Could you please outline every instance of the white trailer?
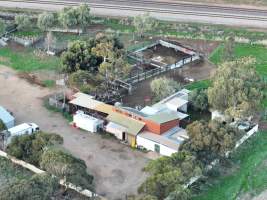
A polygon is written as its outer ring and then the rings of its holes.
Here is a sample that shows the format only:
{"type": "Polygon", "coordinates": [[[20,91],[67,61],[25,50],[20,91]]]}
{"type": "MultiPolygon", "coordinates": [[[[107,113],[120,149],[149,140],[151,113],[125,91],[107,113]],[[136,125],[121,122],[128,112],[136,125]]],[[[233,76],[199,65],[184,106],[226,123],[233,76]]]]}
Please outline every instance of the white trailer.
{"type": "Polygon", "coordinates": [[[103,128],[104,121],[91,116],[86,114],[82,111],[77,111],[75,115],[73,117],[73,124],[77,127],[90,132],[94,133],[98,132],[99,129],[103,128]]]}
{"type": "Polygon", "coordinates": [[[7,130],[6,133],[6,141],[5,145],[8,145],[11,141],[13,137],[17,136],[26,135],[24,134],[29,134],[29,135],[40,130],[39,126],[34,123],[24,123],[19,125],[18,125],[7,130]]]}

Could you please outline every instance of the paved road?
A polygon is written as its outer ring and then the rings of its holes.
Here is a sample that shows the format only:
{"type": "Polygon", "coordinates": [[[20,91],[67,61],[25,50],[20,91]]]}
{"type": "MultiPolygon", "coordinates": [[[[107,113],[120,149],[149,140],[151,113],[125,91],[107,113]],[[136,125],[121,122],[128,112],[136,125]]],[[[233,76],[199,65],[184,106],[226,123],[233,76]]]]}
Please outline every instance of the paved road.
{"type": "Polygon", "coordinates": [[[55,10],[59,9],[65,6],[74,6],[84,2],[88,3],[92,8],[92,12],[98,15],[121,16],[134,16],[144,12],[150,12],[152,16],[159,19],[177,21],[198,22],[218,24],[223,24],[239,26],[246,26],[262,28],[267,28],[267,8],[231,7],[224,6],[184,3],[179,3],[174,1],[154,0],[88,0],[15,0],[0,0],[0,6],[38,9],[55,10]]]}

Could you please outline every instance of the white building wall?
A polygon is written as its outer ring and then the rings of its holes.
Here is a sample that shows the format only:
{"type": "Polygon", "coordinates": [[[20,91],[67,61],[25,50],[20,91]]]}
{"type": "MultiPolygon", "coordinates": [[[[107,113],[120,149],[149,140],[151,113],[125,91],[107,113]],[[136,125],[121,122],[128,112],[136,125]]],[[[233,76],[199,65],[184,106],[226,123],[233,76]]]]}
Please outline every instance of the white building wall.
{"type": "Polygon", "coordinates": [[[178,149],[176,150],[170,148],[166,146],[147,139],[139,136],[138,134],[137,137],[137,141],[136,139],[137,145],[137,146],[141,146],[147,149],[147,150],[154,151],[155,151],[155,144],[159,145],[160,147],[160,154],[166,156],[170,156],[174,153],[178,152],[178,149]]]}
{"type": "Polygon", "coordinates": [[[110,127],[107,127],[106,129],[106,133],[107,132],[114,135],[117,139],[122,140],[123,138],[122,139],[123,135],[123,132],[110,127]]]}

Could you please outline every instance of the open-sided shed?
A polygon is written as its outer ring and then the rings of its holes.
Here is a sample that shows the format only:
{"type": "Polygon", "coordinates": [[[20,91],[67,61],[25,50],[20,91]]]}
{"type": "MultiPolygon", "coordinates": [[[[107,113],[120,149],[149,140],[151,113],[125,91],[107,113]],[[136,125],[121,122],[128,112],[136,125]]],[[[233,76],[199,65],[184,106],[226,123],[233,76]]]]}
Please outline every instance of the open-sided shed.
{"type": "Polygon", "coordinates": [[[8,129],[13,127],[15,123],[15,119],[6,109],[1,106],[0,107],[0,119],[2,120],[6,127],[8,129]]]}

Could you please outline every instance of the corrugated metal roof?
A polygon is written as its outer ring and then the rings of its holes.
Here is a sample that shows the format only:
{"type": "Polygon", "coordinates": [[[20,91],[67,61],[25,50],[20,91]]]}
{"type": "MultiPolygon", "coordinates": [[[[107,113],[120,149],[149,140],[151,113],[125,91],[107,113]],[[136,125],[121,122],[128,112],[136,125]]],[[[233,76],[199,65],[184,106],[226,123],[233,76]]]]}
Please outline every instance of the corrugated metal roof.
{"type": "Polygon", "coordinates": [[[184,105],[188,103],[188,101],[178,97],[176,97],[172,99],[165,104],[168,106],[175,107],[176,109],[176,110],[184,105]]]}
{"type": "Polygon", "coordinates": [[[127,133],[128,133],[135,136],[142,130],[145,125],[146,124],[142,122],[131,118],[126,116],[125,115],[114,112],[111,112],[107,118],[110,121],[117,124],[127,128],[127,133]]]}
{"type": "Polygon", "coordinates": [[[97,100],[93,99],[93,96],[88,95],[83,93],[76,93],[76,94],[72,96],[76,97],[68,103],[75,105],[92,110],[95,110],[104,113],[109,114],[112,110],[113,106],[106,104],[97,100]]]}
{"type": "Polygon", "coordinates": [[[3,122],[4,123],[6,124],[9,123],[9,122],[14,120],[14,117],[4,108],[0,106],[0,118],[3,122]]]}
{"type": "Polygon", "coordinates": [[[110,114],[112,111],[113,113],[113,110],[114,106],[103,103],[98,105],[95,107],[95,110],[103,113],[110,114]]]}
{"type": "Polygon", "coordinates": [[[158,113],[154,114],[156,115],[152,115],[145,118],[152,121],[153,121],[160,124],[164,123],[178,119],[180,119],[176,112],[160,112],[158,113]]]}

